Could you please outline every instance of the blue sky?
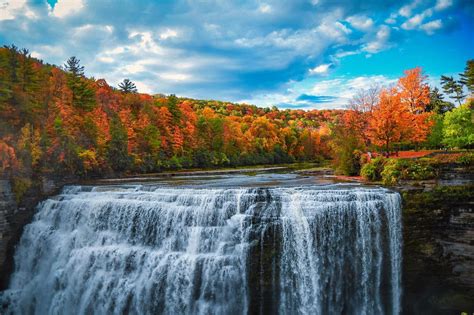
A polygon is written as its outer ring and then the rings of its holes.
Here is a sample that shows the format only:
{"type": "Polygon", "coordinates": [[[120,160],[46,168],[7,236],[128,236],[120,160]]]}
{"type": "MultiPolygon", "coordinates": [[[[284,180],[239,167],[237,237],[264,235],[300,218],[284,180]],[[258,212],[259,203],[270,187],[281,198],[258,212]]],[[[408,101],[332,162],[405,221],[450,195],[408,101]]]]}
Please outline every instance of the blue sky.
{"type": "Polygon", "coordinates": [[[405,69],[421,66],[433,86],[438,84],[440,74],[455,75],[463,70],[466,60],[474,58],[474,2],[470,0],[392,0],[338,1],[330,0],[234,1],[218,0],[212,1],[74,0],[0,0],[0,44],[29,48],[32,55],[51,63],[62,65],[68,57],[75,55],[83,62],[87,75],[106,79],[111,85],[117,85],[124,77],[136,82],[140,92],[172,94],[202,99],[216,99],[285,108],[342,108],[357,90],[374,84],[385,85],[395,82],[405,69]]]}

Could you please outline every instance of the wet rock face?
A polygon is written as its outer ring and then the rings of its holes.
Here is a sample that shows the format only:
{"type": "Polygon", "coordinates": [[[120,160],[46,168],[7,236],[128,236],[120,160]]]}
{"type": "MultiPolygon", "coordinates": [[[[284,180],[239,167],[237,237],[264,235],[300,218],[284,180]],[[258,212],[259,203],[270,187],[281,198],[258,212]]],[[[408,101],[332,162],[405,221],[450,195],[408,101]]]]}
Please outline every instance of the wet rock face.
{"type": "Polygon", "coordinates": [[[11,190],[10,182],[6,180],[0,180],[0,262],[1,270],[0,274],[4,274],[5,270],[3,267],[7,258],[8,249],[8,245],[11,239],[11,227],[10,222],[12,217],[16,211],[16,205],[14,196],[11,190]]]}
{"type": "Polygon", "coordinates": [[[34,181],[31,187],[24,195],[19,203],[16,202],[15,195],[12,190],[12,185],[9,179],[0,179],[0,290],[6,289],[9,279],[14,267],[14,255],[15,247],[19,241],[25,226],[30,223],[34,215],[37,204],[48,196],[56,194],[63,184],[71,180],[41,178],[43,179],[34,181]]]}
{"type": "Polygon", "coordinates": [[[403,308],[405,314],[418,314],[422,313],[437,314],[451,314],[474,311],[474,245],[474,186],[436,187],[430,191],[410,191],[403,193],[403,221],[404,225],[403,232],[404,243],[403,278],[404,289],[403,296],[403,308]]]}

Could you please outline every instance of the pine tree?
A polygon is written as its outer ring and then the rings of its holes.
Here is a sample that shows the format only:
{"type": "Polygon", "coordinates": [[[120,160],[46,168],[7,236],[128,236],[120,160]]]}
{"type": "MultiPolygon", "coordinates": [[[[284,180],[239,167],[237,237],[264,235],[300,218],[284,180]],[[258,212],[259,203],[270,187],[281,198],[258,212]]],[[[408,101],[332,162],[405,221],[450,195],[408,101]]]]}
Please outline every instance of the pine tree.
{"type": "Polygon", "coordinates": [[[448,77],[443,75],[441,77],[441,82],[444,92],[454,99],[461,105],[462,102],[466,95],[463,92],[463,86],[461,82],[459,81],[454,80],[452,76],[448,77]]]}
{"type": "Polygon", "coordinates": [[[128,94],[129,93],[137,93],[137,89],[135,84],[131,81],[128,79],[124,79],[123,82],[118,85],[120,90],[124,93],[128,94]]]}
{"type": "Polygon", "coordinates": [[[439,90],[436,86],[435,88],[430,91],[430,102],[427,107],[427,111],[435,112],[435,113],[439,114],[443,114],[453,109],[455,105],[450,102],[444,100],[444,96],[439,90]]]}
{"type": "Polygon", "coordinates": [[[464,72],[460,74],[461,79],[460,82],[467,87],[467,88],[471,94],[471,95],[474,94],[474,59],[473,59],[466,61],[466,66],[464,72]]]}
{"type": "Polygon", "coordinates": [[[70,73],[75,77],[79,77],[84,76],[84,66],[82,66],[80,65],[80,61],[81,60],[77,59],[74,55],[67,60],[65,65],[64,66],[65,70],[70,73]]]}
{"type": "Polygon", "coordinates": [[[84,75],[84,67],[80,65],[80,60],[74,56],[69,58],[64,66],[66,71],[68,72],[68,85],[72,92],[74,106],[85,110],[90,112],[95,106],[95,95],[94,90],[90,87],[88,82],[84,75]]]}

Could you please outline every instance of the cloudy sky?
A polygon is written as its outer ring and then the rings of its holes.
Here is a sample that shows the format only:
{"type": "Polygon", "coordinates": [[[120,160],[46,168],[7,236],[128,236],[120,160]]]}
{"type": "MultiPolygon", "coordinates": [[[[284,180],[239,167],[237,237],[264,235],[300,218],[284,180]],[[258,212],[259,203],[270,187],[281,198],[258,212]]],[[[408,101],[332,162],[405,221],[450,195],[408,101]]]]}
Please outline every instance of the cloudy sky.
{"type": "Polygon", "coordinates": [[[474,2],[470,0],[303,0],[261,1],[191,0],[185,1],[96,0],[0,0],[0,44],[29,48],[33,56],[61,66],[69,56],[76,55],[86,68],[86,75],[105,79],[114,86],[125,77],[137,83],[140,92],[174,94],[188,97],[243,102],[264,106],[276,105],[282,108],[338,108],[344,106],[356,90],[370,85],[392,82],[406,69],[421,65],[433,84],[438,84],[440,74],[455,74],[463,70],[466,60],[474,57],[474,2]]]}

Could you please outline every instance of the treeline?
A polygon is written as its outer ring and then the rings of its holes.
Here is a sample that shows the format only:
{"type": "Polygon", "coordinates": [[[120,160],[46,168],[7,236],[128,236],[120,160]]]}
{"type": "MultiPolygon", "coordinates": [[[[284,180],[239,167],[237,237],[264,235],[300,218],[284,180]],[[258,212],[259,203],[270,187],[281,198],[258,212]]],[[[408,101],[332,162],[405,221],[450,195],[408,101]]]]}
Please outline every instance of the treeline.
{"type": "Polygon", "coordinates": [[[395,86],[382,88],[374,87],[359,92],[351,101],[348,110],[283,110],[217,101],[197,100],[161,95],[139,94],[134,83],[127,79],[114,88],[103,79],[87,78],[78,58],[72,57],[61,67],[47,64],[30,56],[28,50],[10,46],[0,48],[0,176],[18,178],[27,181],[31,178],[49,174],[79,177],[109,176],[127,173],[154,172],[169,169],[287,163],[298,161],[315,161],[332,158],[339,172],[350,175],[359,174],[360,169],[367,159],[367,152],[380,152],[387,155],[400,149],[425,147],[434,148],[458,147],[471,148],[474,142],[472,95],[474,78],[474,60],[468,61],[465,71],[457,78],[442,76],[443,92],[456,102],[458,107],[449,102],[438,89],[430,89],[420,68],[408,70],[395,86]]]}
{"type": "Polygon", "coordinates": [[[0,169],[3,175],[27,178],[44,174],[65,174],[79,177],[156,171],[195,167],[231,166],[315,160],[329,157],[330,149],[328,145],[329,127],[343,111],[324,111],[283,110],[222,102],[187,99],[171,96],[139,94],[133,82],[126,79],[115,89],[104,80],[86,77],[79,60],[73,56],[61,67],[47,64],[30,56],[28,50],[10,46],[0,49],[0,169]]]}
{"type": "Polygon", "coordinates": [[[386,157],[395,156],[399,150],[426,148],[433,149],[464,148],[468,149],[474,147],[474,60],[468,60],[464,72],[459,74],[459,79],[445,76],[441,76],[441,85],[445,93],[458,104],[458,106],[447,100],[438,88],[430,89],[426,78],[420,67],[405,71],[405,75],[399,79],[396,85],[389,87],[372,87],[366,90],[361,90],[351,101],[348,109],[343,114],[338,116],[332,130],[331,139],[336,169],[341,173],[347,175],[359,175],[361,168],[369,162],[374,152],[386,157]]]}

